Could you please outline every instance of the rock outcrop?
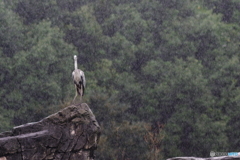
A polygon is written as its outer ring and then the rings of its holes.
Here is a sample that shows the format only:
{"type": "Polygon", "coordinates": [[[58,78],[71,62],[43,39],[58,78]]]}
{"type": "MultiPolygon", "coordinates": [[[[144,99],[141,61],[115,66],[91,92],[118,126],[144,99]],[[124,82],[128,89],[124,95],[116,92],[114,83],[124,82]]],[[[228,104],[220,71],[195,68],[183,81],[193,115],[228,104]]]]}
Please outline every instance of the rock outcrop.
{"type": "Polygon", "coordinates": [[[240,160],[240,156],[221,156],[219,157],[212,157],[206,158],[192,157],[177,157],[166,159],[169,160],[240,160]]]}
{"type": "Polygon", "coordinates": [[[0,134],[0,160],[87,160],[94,159],[94,150],[96,149],[100,134],[100,127],[93,114],[91,110],[86,103],[81,104],[69,106],[56,113],[45,118],[38,122],[30,123],[23,125],[12,128],[14,129],[10,132],[5,132],[0,134]]]}

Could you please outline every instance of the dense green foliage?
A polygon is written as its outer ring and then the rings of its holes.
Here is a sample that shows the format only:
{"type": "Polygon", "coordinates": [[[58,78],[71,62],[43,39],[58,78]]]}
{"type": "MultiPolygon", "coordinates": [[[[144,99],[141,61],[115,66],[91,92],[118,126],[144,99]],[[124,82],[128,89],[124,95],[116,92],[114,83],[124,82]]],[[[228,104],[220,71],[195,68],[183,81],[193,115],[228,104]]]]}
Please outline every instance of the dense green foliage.
{"type": "Polygon", "coordinates": [[[103,130],[97,154],[98,159],[104,160],[121,159],[147,159],[154,160],[177,156],[194,156],[209,157],[210,151],[236,151],[240,146],[239,110],[240,106],[240,54],[239,50],[240,30],[240,2],[236,0],[204,0],[200,1],[182,0],[97,0],[21,0],[0,0],[0,98],[0,131],[4,131],[16,125],[38,120],[70,104],[75,92],[71,77],[71,73],[73,69],[73,55],[78,55],[79,67],[84,70],[87,81],[86,93],[84,100],[93,110],[103,130]]]}

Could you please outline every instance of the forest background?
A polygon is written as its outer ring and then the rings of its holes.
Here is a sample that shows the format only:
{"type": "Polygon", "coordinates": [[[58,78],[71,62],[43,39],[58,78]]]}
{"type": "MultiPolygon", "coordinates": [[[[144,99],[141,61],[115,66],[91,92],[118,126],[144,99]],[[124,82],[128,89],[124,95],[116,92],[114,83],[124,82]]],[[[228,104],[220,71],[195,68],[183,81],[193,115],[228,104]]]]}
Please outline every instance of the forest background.
{"type": "Polygon", "coordinates": [[[71,75],[73,69],[73,55],[78,55],[78,65],[85,73],[87,84],[84,100],[93,110],[102,128],[102,136],[95,156],[101,160],[110,160],[163,159],[176,156],[191,156],[210,157],[210,151],[239,152],[240,144],[240,54],[240,2],[236,0],[40,0],[0,0],[0,126],[0,132],[8,130],[15,126],[39,120],[70,104],[75,93],[71,75]]]}

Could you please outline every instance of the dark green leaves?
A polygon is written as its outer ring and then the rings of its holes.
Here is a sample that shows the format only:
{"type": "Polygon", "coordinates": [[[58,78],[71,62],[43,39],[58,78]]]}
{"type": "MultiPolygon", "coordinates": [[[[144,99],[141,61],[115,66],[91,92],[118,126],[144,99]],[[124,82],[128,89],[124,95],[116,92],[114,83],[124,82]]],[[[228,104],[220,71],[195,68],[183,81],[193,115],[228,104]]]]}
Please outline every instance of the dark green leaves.
{"type": "Polygon", "coordinates": [[[87,83],[84,99],[93,110],[103,129],[102,142],[98,154],[98,159],[156,159],[160,157],[166,158],[174,156],[196,156],[207,157],[211,150],[220,151],[239,147],[238,121],[240,93],[239,38],[239,1],[209,1],[171,0],[153,1],[143,0],[119,1],[102,0],[98,1],[57,0],[43,1],[30,0],[22,1],[13,0],[11,1],[1,1],[0,14],[0,96],[1,118],[0,130],[4,130],[12,126],[38,120],[64,106],[70,104],[75,92],[71,77],[71,73],[73,69],[73,55],[78,55],[79,68],[85,72],[87,83]],[[157,147],[150,146],[157,143],[157,147]],[[158,126],[164,126],[161,130],[158,126]]]}

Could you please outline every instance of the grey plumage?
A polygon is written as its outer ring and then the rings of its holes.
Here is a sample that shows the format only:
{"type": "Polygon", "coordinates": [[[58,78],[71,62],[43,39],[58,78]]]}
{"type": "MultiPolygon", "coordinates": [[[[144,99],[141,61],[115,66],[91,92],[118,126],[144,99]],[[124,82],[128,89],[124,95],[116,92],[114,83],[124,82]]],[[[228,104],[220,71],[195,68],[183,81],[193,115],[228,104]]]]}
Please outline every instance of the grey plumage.
{"type": "Polygon", "coordinates": [[[84,94],[86,83],[85,76],[83,71],[77,68],[77,57],[78,56],[74,55],[74,63],[75,69],[72,73],[73,80],[75,85],[76,91],[75,98],[74,96],[73,103],[78,95],[80,96],[80,101],[82,101],[82,98],[84,94]]]}

